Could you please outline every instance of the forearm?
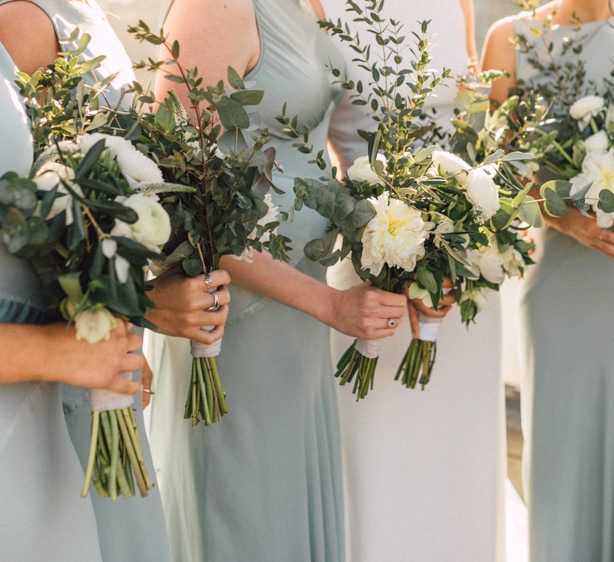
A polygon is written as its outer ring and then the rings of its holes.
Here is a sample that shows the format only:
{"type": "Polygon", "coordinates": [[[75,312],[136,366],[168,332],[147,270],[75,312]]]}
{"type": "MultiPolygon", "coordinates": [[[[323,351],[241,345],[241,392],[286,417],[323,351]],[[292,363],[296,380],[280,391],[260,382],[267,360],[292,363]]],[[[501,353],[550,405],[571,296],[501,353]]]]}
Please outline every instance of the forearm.
{"type": "Polygon", "coordinates": [[[44,375],[52,370],[49,364],[51,360],[49,340],[44,327],[26,324],[0,324],[0,355],[3,359],[0,368],[0,384],[6,384],[40,380],[50,380],[44,375]]]}
{"type": "Polygon", "coordinates": [[[286,264],[275,260],[267,253],[256,253],[253,258],[252,262],[241,261],[229,256],[222,259],[221,266],[230,273],[234,284],[248,289],[280,303],[306,313],[328,325],[332,325],[334,314],[334,299],[336,290],[313,278],[306,275],[286,264]]]}

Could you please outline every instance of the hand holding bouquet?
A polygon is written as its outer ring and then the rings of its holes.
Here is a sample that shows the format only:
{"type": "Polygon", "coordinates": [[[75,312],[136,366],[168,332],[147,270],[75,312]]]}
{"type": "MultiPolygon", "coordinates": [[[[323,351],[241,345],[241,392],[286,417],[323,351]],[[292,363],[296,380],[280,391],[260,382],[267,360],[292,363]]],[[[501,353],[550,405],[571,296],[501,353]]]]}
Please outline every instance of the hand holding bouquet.
{"type": "MultiPolygon", "coordinates": [[[[319,181],[298,179],[295,184],[298,206],[305,204],[331,221],[327,238],[311,241],[304,250],[308,257],[328,266],[350,255],[357,275],[381,289],[424,299],[428,306],[438,306],[443,294],[446,279],[451,280],[465,323],[473,321],[483,303],[484,290],[498,288],[505,276],[521,272],[527,262],[527,247],[510,229],[528,192],[510,172],[508,162],[529,158],[524,154],[504,154],[502,150],[472,166],[459,157],[425,141],[435,127],[424,109],[430,93],[449,75],[446,70],[441,76],[429,70],[427,23],[423,24],[409,68],[403,67],[404,50],[401,25],[383,17],[378,2],[372,1],[364,9],[350,1],[347,10],[354,13],[355,21],[365,23],[381,47],[381,53],[374,55],[346,25],[325,21],[321,25],[350,45],[357,54],[360,66],[370,71],[374,81],[368,85],[341,78],[340,70],[330,69],[350,93],[353,103],[372,107],[375,132],[358,131],[367,140],[366,153],[349,168],[343,183],[330,179],[319,181]],[[342,238],[341,248],[334,248],[338,233],[342,238]]],[[[357,339],[340,360],[336,372],[342,384],[352,383],[357,399],[365,398],[373,384],[381,343],[357,339]]],[[[423,319],[420,339],[413,340],[397,372],[397,379],[410,388],[428,383],[435,356],[438,325],[423,319]]],[[[280,119],[292,133],[291,121],[283,114],[280,119]]]]}

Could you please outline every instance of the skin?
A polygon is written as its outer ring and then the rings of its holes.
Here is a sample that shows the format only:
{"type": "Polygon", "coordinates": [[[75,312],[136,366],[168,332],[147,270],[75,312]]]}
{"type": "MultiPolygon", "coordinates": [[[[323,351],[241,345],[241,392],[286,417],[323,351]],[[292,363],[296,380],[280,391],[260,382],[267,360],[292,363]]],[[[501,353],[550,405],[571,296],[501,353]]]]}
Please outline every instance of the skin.
{"type": "MultiPolygon", "coordinates": [[[[509,90],[516,84],[516,66],[515,51],[510,39],[514,37],[514,23],[518,15],[500,20],[493,25],[488,33],[483,54],[482,66],[484,70],[498,69],[508,73],[493,84],[492,99],[500,103],[508,97],[509,90]]],[[[584,246],[614,258],[614,232],[600,228],[594,218],[584,216],[576,208],[570,208],[567,216],[559,218],[550,217],[544,213],[544,217],[548,227],[555,228],[558,232],[571,237],[584,246]]],[[[561,25],[569,25],[573,23],[574,12],[582,22],[599,21],[607,20],[612,14],[608,0],[562,0],[544,5],[537,12],[537,17],[543,20],[555,11],[554,23],[561,25]]]]}
{"type": "MultiPolygon", "coordinates": [[[[280,262],[275,261],[267,253],[255,254],[251,263],[241,262],[231,258],[223,258],[222,265],[231,275],[234,283],[307,314],[347,335],[369,339],[377,339],[392,335],[405,312],[405,297],[378,290],[365,283],[346,291],[338,291],[280,262]],[[388,326],[388,319],[394,319],[394,327],[388,326]]],[[[239,74],[246,75],[258,61],[260,50],[257,26],[252,2],[248,0],[180,0],[175,2],[166,22],[165,31],[181,43],[181,63],[187,67],[197,67],[206,84],[225,79],[228,66],[232,66],[239,74]],[[193,15],[202,13],[202,18],[193,15]]],[[[172,88],[184,102],[188,106],[186,89],[159,76],[156,93],[159,100],[172,88]]],[[[325,17],[322,7],[317,0],[311,0],[315,18],[325,17]]]]}
{"type": "MultiPolygon", "coordinates": [[[[0,383],[11,383],[32,380],[59,381],[85,387],[106,388],[119,392],[136,393],[142,387],[137,382],[128,383],[120,376],[120,372],[136,370],[142,367],[144,360],[136,355],[126,358],[127,348],[131,352],[140,349],[142,342],[138,336],[126,336],[125,325],[122,321],[109,342],[94,345],[76,341],[74,332],[66,329],[64,324],[42,326],[0,324],[0,353],[9,358],[0,369],[0,383]]],[[[159,309],[150,313],[147,318],[157,326],[161,333],[181,337],[189,337],[203,343],[211,343],[222,337],[230,299],[226,286],[231,282],[226,272],[215,272],[211,286],[218,289],[218,295],[222,308],[216,312],[205,312],[213,303],[213,297],[209,295],[203,278],[191,279],[169,274],[154,281],[150,296],[159,309]],[[199,326],[215,326],[214,332],[202,332],[199,326]],[[196,327],[194,321],[203,322],[196,327]]],[[[24,1],[14,1],[0,7],[0,41],[9,53],[17,66],[24,72],[31,73],[54,62],[60,49],[53,26],[47,15],[34,4],[24,1]]],[[[145,377],[146,389],[151,384],[145,377]]]]}

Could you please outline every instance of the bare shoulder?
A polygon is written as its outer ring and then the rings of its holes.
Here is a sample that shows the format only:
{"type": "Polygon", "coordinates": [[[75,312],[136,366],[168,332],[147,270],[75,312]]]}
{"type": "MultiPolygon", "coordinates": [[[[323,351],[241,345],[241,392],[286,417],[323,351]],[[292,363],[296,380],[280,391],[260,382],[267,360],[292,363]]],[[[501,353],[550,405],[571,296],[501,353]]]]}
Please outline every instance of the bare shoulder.
{"type": "Polygon", "coordinates": [[[41,9],[31,2],[18,0],[0,5],[0,42],[8,52],[19,69],[30,74],[39,68],[48,66],[54,62],[57,57],[59,48],[53,25],[48,16],[41,9]]]}

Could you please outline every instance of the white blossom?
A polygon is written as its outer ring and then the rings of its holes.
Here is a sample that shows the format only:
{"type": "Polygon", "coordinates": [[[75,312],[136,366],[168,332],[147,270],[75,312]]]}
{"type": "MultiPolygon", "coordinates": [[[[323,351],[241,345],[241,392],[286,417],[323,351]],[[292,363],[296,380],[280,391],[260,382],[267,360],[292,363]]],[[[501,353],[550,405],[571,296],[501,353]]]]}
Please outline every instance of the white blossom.
{"type": "Polygon", "coordinates": [[[79,313],[75,317],[76,334],[77,340],[84,340],[93,344],[103,341],[108,341],[112,330],[117,326],[116,321],[112,314],[105,308],[93,308],[79,313]]]}
{"type": "MultiPolygon", "coordinates": [[[[364,182],[373,185],[384,185],[384,180],[372,166],[368,156],[364,156],[356,159],[351,167],[347,171],[347,176],[351,181],[364,182]]],[[[381,163],[383,169],[385,169],[387,162],[386,158],[382,155],[377,154],[376,160],[381,163]]]]}

